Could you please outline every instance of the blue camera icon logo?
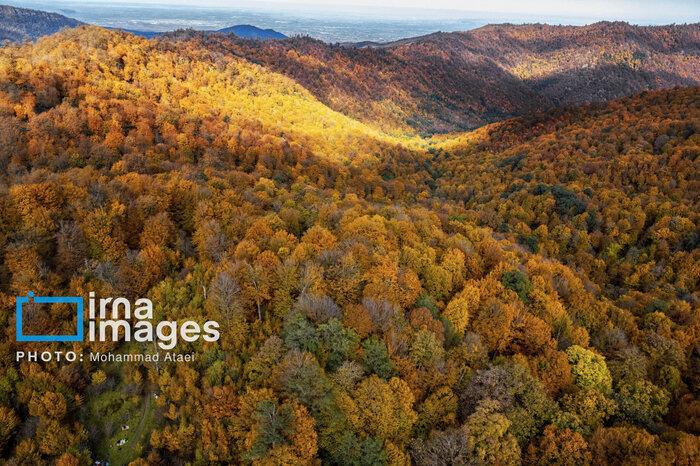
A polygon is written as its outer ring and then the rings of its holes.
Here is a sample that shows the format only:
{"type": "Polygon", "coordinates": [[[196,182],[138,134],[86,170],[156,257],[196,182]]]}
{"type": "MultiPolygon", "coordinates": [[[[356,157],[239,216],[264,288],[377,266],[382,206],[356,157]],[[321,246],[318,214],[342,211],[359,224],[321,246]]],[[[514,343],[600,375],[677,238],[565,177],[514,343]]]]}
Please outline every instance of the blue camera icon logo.
{"type": "Polygon", "coordinates": [[[83,341],[83,297],[35,297],[33,292],[29,292],[26,297],[16,297],[16,341],[33,342],[41,341],[46,342],[68,342],[83,341]],[[76,305],[77,325],[76,335],[24,335],[22,330],[23,316],[23,305],[32,302],[40,304],[45,304],[64,303],[76,305]]]}

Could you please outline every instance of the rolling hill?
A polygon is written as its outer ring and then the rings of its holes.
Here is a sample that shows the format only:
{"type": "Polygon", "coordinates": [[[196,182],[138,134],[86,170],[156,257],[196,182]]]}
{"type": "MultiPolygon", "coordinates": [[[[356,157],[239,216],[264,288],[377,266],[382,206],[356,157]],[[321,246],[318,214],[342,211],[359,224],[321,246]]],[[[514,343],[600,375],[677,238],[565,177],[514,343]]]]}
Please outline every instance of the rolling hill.
{"type": "Polygon", "coordinates": [[[4,5],[0,5],[0,42],[6,41],[17,42],[29,40],[35,40],[40,37],[53,34],[65,28],[72,28],[82,24],[80,21],[58,14],[35,10],[15,7],[4,5]]]}

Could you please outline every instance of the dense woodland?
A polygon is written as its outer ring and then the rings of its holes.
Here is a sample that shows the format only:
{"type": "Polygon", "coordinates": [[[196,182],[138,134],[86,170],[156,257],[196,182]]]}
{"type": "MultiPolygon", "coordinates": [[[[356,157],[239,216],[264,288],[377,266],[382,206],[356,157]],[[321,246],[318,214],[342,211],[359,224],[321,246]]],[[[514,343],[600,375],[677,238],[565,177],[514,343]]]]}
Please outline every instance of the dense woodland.
{"type": "MultiPolygon", "coordinates": [[[[6,333],[0,340],[0,456],[9,464],[86,464],[109,457],[112,464],[236,464],[475,465],[696,464],[700,463],[700,118],[698,86],[646,92],[606,103],[562,107],[486,126],[468,133],[422,137],[358,117],[352,109],[329,103],[306,81],[250,54],[271,58],[278,45],[191,36],[191,32],[149,41],[123,33],[82,26],[39,41],[0,48],[0,321],[6,333]],[[219,320],[223,334],[218,342],[180,342],[174,351],[199,355],[192,363],[15,362],[15,350],[64,350],[139,353],[154,349],[134,343],[15,343],[15,298],[30,291],[39,295],[150,297],[155,305],[155,320],[219,320]],[[112,444],[126,434],[130,442],[118,451],[112,444]]],[[[33,316],[35,329],[60,334],[72,326],[61,307],[52,307],[33,316]]],[[[381,50],[336,48],[363,73],[363,56],[383,56],[381,50]]],[[[280,44],[303,57],[305,39],[280,44]]],[[[399,84],[387,101],[402,102],[399,84]]],[[[351,73],[351,62],[337,72],[351,73]]]]}

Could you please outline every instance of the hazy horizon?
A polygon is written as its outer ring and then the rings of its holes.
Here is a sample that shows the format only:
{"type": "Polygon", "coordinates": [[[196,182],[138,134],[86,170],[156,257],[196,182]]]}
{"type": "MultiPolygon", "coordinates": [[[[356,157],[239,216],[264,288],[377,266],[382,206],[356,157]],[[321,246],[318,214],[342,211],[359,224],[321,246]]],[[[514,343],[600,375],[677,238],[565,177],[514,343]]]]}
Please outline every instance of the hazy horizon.
{"type": "MultiPolygon", "coordinates": [[[[452,0],[380,0],[376,1],[362,0],[271,0],[260,2],[255,1],[213,0],[198,1],[194,6],[192,0],[81,0],[59,1],[45,3],[67,3],[93,5],[113,6],[117,4],[135,6],[174,6],[190,8],[245,9],[256,11],[288,11],[325,14],[344,14],[349,11],[375,20],[377,12],[387,17],[402,18],[417,13],[431,12],[433,18],[448,18],[455,13],[474,15],[499,15],[528,17],[586,19],[593,20],[618,20],[651,24],[691,22],[697,22],[700,17],[700,3],[692,0],[667,0],[663,1],[645,0],[578,0],[563,2],[556,0],[532,0],[526,3],[516,0],[493,0],[487,3],[474,1],[452,0]]],[[[12,3],[23,4],[42,3],[31,1],[20,1],[12,3]]]]}
{"type": "Polygon", "coordinates": [[[650,16],[659,8],[655,2],[643,1],[648,7],[632,6],[625,0],[602,2],[598,0],[568,3],[539,0],[528,3],[527,8],[512,0],[497,0],[489,3],[489,9],[482,7],[483,3],[436,0],[429,2],[413,0],[402,1],[400,8],[397,0],[384,0],[367,7],[367,0],[346,0],[321,2],[317,0],[279,0],[268,2],[219,2],[215,5],[206,1],[202,5],[192,6],[182,0],[119,0],[103,2],[93,0],[29,1],[6,1],[1,3],[59,13],[88,23],[106,27],[162,32],[182,28],[213,30],[238,24],[250,24],[263,28],[271,28],[288,35],[307,35],[328,42],[389,41],[441,31],[447,32],[468,30],[494,23],[536,23],[583,25],[603,20],[622,21],[643,25],[697,22],[700,16],[700,6],[684,1],[662,2],[665,6],[663,15],[650,16]],[[684,20],[672,20],[679,10],[684,10],[684,20]],[[620,15],[622,11],[630,11],[629,16],[620,15]]]}

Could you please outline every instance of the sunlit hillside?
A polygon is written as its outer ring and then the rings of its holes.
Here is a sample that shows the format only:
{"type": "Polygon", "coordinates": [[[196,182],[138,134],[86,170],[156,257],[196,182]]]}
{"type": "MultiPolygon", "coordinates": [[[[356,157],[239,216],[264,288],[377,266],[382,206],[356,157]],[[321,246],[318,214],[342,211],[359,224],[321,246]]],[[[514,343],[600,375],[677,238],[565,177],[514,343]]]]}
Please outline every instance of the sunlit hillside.
{"type": "Polygon", "coordinates": [[[202,132],[224,132],[230,145],[269,146],[271,151],[304,149],[327,157],[347,159],[376,151],[381,144],[391,144],[400,140],[379,132],[328,108],[316,100],[310,93],[290,79],[244,60],[207,51],[187,44],[157,43],[123,33],[110,32],[94,27],[86,27],[39,40],[38,45],[12,46],[1,51],[1,72],[8,86],[8,79],[20,80],[25,86],[7,90],[11,97],[2,103],[22,119],[75,102],[77,110],[93,119],[87,123],[91,129],[98,129],[112,135],[110,142],[114,147],[139,139],[142,143],[153,142],[153,135],[138,134],[139,127],[156,122],[163,136],[190,125],[183,133],[189,136],[181,145],[182,152],[192,151],[186,145],[205,144],[210,137],[202,132]],[[134,134],[126,141],[116,135],[126,129],[134,134]]]}

